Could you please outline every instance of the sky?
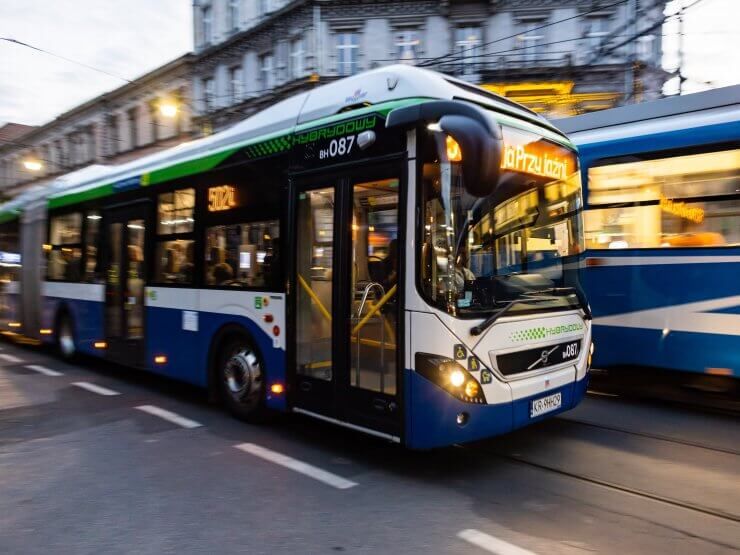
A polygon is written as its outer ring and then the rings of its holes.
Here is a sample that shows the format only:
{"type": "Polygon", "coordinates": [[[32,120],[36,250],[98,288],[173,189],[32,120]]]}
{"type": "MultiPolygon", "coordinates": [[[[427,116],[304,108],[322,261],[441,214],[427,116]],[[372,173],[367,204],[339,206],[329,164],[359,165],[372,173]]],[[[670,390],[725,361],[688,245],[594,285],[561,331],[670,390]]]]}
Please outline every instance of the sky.
{"type": "MultiPolygon", "coordinates": [[[[16,39],[103,70],[126,79],[133,79],[192,49],[192,0],[0,0],[0,36],[16,39]]],[[[0,123],[7,121],[36,125],[49,121],[61,113],[104,92],[125,84],[123,80],[17,45],[0,41],[0,123]]],[[[684,29],[686,92],[740,83],[740,52],[737,47],[739,42],[740,0],[702,0],[686,13],[684,29]]],[[[673,18],[664,28],[664,68],[676,68],[677,22],[673,18]]],[[[670,0],[667,13],[673,13],[679,3],[690,4],[696,0],[670,0]]],[[[666,85],[665,93],[675,93],[675,81],[666,85]]]]}
{"type": "MultiPolygon", "coordinates": [[[[192,50],[192,0],[0,0],[0,37],[9,37],[78,61],[127,79],[133,79],[187,52],[192,50]]],[[[100,94],[123,85],[127,82],[24,47],[0,40],[0,123],[7,121],[35,125],[47,122],[63,112],[100,94]]]]}

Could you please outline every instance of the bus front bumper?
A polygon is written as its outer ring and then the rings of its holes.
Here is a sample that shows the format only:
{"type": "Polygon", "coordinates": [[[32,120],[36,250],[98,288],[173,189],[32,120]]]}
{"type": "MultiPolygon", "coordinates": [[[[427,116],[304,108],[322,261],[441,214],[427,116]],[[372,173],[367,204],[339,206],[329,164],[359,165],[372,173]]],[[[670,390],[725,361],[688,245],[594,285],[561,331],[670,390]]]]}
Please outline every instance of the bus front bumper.
{"type": "Polygon", "coordinates": [[[416,372],[407,369],[405,384],[406,427],[405,442],[408,447],[414,449],[427,449],[480,440],[509,432],[515,429],[537,422],[575,407],[585,395],[588,383],[588,373],[583,379],[508,403],[480,405],[462,402],[416,372]],[[560,392],[562,399],[560,408],[534,418],[530,418],[531,401],[560,392]],[[466,413],[465,424],[458,424],[458,415],[466,413]]]}

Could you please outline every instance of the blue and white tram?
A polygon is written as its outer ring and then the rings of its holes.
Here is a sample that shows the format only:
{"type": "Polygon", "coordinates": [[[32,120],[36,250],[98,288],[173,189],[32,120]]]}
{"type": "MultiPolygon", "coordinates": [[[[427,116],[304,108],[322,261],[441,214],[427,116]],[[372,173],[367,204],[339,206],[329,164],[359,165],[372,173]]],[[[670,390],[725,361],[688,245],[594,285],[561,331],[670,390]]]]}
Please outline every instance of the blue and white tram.
{"type": "Polygon", "coordinates": [[[294,411],[421,449],[490,437],[575,407],[586,391],[591,347],[590,314],[573,269],[583,247],[581,183],[576,152],[568,138],[533,112],[463,82],[418,68],[392,66],[340,80],[292,97],[219,134],[78,179],[44,199],[39,213],[24,214],[20,228],[13,223],[18,206],[0,213],[10,228],[20,229],[24,271],[44,257],[42,289],[36,296],[23,279],[21,319],[7,322],[13,329],[56,345],[65,357],[79,352],[155,372],[211,389],[235,415],[249,419],[269,409],[294,411]],[[35,310],[38,322],[23,316],[35,310]]]}
{"type": "Polygon", "coordinates": [[[599,366],[639,366],[740,377],[740,85],[555,121],[556,126],[568,133],[579,147],[586,198],[585,231],[587,252],[581,277],[594,313],[595,364],[599,366]]]}

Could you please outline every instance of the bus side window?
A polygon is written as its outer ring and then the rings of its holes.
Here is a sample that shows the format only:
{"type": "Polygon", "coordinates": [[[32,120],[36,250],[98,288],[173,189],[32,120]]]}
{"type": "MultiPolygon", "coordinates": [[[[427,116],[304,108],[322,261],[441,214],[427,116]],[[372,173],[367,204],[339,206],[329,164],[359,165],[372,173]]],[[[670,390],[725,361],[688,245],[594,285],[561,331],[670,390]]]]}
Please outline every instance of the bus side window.
{"type": "Polygon", "coordinates": [[[160,284],[192,284],[194,277],[194,221],[195,191],[192,187],[171,192],[163,193],[158,196],[158,214],[157,235],[155,251],[155,267],[154,282],[160,284]]]}
{"type": "Polygon", "coordinates": [[[79,281],[81,274],[81,264],[82,252],[81,231],[82,215],[78,212],[51,217],[50,225],[49,244],[44,247],[47,254],[47,279],[61,281],[79,281]]]}
{"type": "Polygon", "coordinates": [[[88,283],[101,283],[101,276],[99,254],[100,250],[99,246],[100,236],[100,224],[101,216],[99,211],[90,211],[86,214],[85,223],[86,227],[85,234],[84,248],[86,257],[85,262],[84,281],[88,283]]]}

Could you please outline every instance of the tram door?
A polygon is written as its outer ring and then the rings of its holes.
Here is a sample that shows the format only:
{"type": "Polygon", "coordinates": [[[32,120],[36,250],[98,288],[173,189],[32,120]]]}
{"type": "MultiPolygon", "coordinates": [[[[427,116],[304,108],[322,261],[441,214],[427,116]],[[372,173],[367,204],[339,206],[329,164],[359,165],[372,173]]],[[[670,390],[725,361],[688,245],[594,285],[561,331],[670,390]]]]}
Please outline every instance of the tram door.
{"type": "Polygon", "coordinates": [[[297,182],[294,191],[294,263],[295,385],[292,398],[296,409],[309,411],[388,435],[399,436],[401,424],[399,393],[400,368],[399,331],[399,214],[400,168],[387,167],[381,170],[373,168],[327,181],[297,182]]]}
{"type": "Polygon", "coordinates": [[[148,204],[140,204],[112,209],[106,212],[105,236],[106,246],[105,328],[108,356],[112,360],[133,366],[145,367],[145,275],[146,232],[148,217],[148,204]]]}

